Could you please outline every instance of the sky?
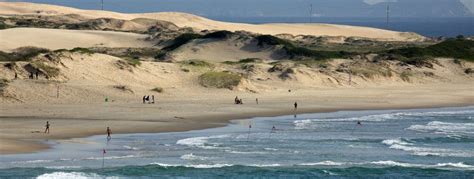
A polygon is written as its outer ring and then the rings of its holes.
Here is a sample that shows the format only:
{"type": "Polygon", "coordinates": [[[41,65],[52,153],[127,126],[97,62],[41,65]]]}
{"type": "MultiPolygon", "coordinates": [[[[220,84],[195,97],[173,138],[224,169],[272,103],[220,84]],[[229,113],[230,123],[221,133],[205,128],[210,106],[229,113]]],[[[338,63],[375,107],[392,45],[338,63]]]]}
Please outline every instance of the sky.
{"type": "MultiPolygon", "coordinates": [[[[388,4],[390,7],[390,13],[392,17],[428,17],[432,18],[443,17],[474,17],[474,0],[104,0],[105,8],[107,10],[129,13],[173,11],[185,12],[207,17],[307,17],[311,16],[316,17],[385,17],[388,4]],[[310,12],[310,4],[314,8],[310,12]]],[[[85,9],[100,9],[100,0],[26,0],[25,1],[32,2],[54,4],[68,6],[85,9]]]]}

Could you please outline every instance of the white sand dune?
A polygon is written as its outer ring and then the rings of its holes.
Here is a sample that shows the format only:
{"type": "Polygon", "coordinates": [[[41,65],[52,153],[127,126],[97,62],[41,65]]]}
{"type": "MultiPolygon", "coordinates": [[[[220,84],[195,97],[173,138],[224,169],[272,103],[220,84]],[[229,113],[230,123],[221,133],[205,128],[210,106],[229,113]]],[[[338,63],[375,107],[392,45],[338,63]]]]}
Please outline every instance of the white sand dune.
{"type": "Polygon", "coordinates": [[[117,32],[104,31],[74,30],[52,29],[26,28],[11,28],[13,29],[0,30],[0,37],[1,41],[0,46],[0,50],[5,51],[10,51],[18,47],[31,46],[46,48],[53,50],[58,49],[69,49],[77,47],[150,47],[154,44],[150,42],[144,41],[145,35],[131,33],[117,32]]]}
{"type": "Polygon", "coordinates": [[[400,41],[411,41],[424,39],[422,36],[412,33],[398,32],[373,28],[341,25],[321,24],[263,24],[259,25],[238,23],[234,23],[220,22],[189,14],[174,12],[147,13],[137,14],[127,14],[114,12],[93,10],[84,10],[66,7],[50,5],[19,2],[0,2],[0,15],[55,15],[78,14],[87,18],[112,18],[128,20],[139,18],[147,18],[171,22],[180,27],[189,27],[201,30],[221,30],[238,31],[243,30],[255,33],[276,35],[277,34],[305,35],[324,36],[330,36],[361,37],[381,40],[400,41]]]}

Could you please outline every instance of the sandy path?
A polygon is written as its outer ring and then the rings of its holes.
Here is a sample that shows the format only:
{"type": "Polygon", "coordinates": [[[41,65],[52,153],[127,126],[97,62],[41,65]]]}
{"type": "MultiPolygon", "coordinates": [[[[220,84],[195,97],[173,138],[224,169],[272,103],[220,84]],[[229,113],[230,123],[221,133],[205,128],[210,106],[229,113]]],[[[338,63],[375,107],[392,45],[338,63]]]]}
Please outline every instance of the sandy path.
{"type": "Polygon", "coordinates": [[[300,107],[297,112],[302,113],[351,109],[355,110],[362,109],[420,108],[425,107],[456,106],[474,105],[474,86],[471,82],[466,84],[441,84],[423,85],[408,87],[375,87],[360,89],[351,88],[329,89],[298,90],[291,93],[280,91],[269,92],[262,94],[254,94],[224,91],[195,96],[191,94],[171,95],[158,98],[158,104],[141,104],[141,98],[134,102],[118,102],[103,104],[99,103],[83,104],[3,104],[0,108],[0,147],[0,154],[32,152],[48,147],[40,144],[40,142],[49,139],[66,139],[74,137],[82,137],[99,134],[104,134],[106,126],[110,126],[115,133],[130,133],[182,131],[220,126],[227,124],[229,120],[247,118],[255,116],[274,116],[294,113],[292,107],[293,101],[298,101],[300,107]],[[46,119],[52,123],[51,134],[34,133],[42,130],[46,119]],[[245,105],[232,105],[235,94],[244,99],[245,105]],[[260,105],[255,104],[255,97],[259,97],[260,105]]]}

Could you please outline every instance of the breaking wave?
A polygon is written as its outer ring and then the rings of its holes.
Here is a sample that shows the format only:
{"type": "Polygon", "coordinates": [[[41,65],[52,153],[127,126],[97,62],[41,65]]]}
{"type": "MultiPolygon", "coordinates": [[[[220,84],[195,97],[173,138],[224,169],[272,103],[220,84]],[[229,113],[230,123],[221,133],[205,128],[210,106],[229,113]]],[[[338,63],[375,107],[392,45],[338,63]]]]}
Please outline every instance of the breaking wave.
{"type": "Polygon", "coordinates": [[[452,123],[436,121],[432,121],[425,125],[412,125],[406,129],[421,132],[430,132],[448,134],[474,134],[474,123],[452,123]]]}
{"type": "Polygon", "coordinates": [[[431,156],[452,157],[473,157],[474,153],[469,151],[463,151],[450,149],[436,148],[425,147],[421,147],[413,146],[416,144],[409,142],[411,141],[404,139],[401,138],[397,139],[388,139],[381,142],[386,145],[390,148],[404,151],[409,152],[414,155],[423,156],[431,156]]]}

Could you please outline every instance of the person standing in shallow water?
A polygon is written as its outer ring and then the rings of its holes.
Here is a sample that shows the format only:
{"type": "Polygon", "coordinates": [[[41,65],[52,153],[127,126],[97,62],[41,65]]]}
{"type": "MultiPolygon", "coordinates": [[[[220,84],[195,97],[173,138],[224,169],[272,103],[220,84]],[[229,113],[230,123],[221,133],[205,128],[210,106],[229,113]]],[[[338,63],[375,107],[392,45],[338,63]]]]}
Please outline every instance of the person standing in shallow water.
{"type": "Polygon", "coordinates": [[[49,135],[50,130],[50,126],[49,121],[47,121],[45,127],[45,132],[43,133],[48,133],[49,135]]]}
{"type": "Polygon", "coordinates": [[[107,138],[111,138],[111,130],[108,126],[106,131],[107,133],[107,138]]]}

